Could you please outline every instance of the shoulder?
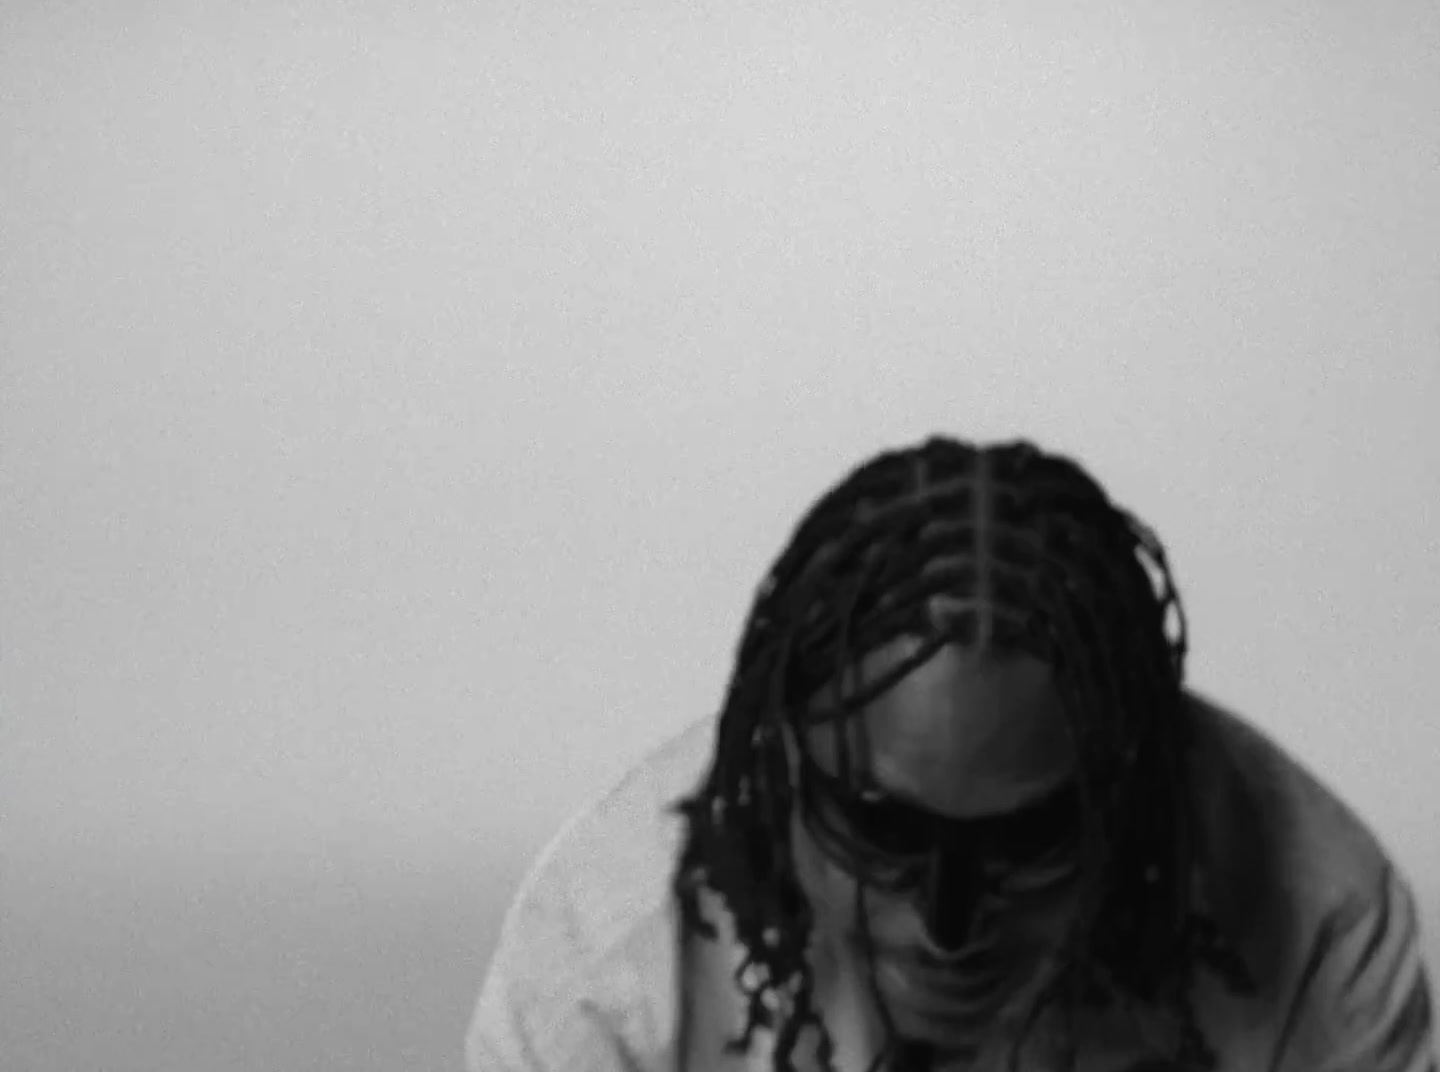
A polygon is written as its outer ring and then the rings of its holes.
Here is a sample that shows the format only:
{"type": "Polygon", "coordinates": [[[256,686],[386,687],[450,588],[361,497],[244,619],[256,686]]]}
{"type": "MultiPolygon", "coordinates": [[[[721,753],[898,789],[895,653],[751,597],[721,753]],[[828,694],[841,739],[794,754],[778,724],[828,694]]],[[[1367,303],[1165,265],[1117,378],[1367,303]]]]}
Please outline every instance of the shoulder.
{"type": "Polygon", "coordinates": [[[713,716],[690,723],[642,756],[614,783],[574,812],[545,844],[524,875],[503,921],[491,970],[504,966],[551,982],[590,972],[651,942],[650,933],[667,925],[672,875],[683,837],[683,822],[672,810],[677,800],[695,789],[707,771],[715,722],[713,716]]]}
{"type": "Polygon", "coordinates": [[[617,1051],[617,1068],[636,1060],[649,1068],[673,1043],[679,960],[671,881],[683,837],[683,823],[671,806],[698,786],[708,767],[715,722],[714,717],[691,723],[640,758],[617,781],[574,813],[545,845],[526,872],[502,922],[467,1035],[467,1067],[568,1068],[576,1055],[603,1045],[617,1051]]]}
{"type": "Polygon", "coordinates": [[[1380,1072],[1435,1072],[1430,987],[1420,948],[1417,906],[1413,891],[1371,826],[1313,772],[1251,723],[1209,701],[1194,698],[1204,787],[1198,801],[1210,865],[1210,890],[1270,983],[1276,1011],[1274,1053],[1280,1069],[1365,1069],[1380,1072]]]}
{"type": "Polygon", "coordinates": [[[1322,913],[1358,898],[1372,898],[1390,868],[1390,857],[1372,827],[1328,784],[1254,722],[1193,691],[1188,696],[1196,727],[1197,801],[1204,844],[1212,856],[1241,857],[1247,868],[1282,878],[1291,911],[1305,906],[1322,913]]]}
{"type": "Polygon", "coordinates": [[[1317,1053],[1350,1050],[1371,1055],[1348,1067],[1419,1069],[1401,1054],[1424,1054],[1429,1042],[1428,984],[1420,954],[1417,909],[1413,890],[1370,825],[1311,770],[1251,722],[1209,700],[1192,695],[1191,709],[1196,716],[1195,782],[1203,895],[1224,928],[1236,939],[1282,1022],[1279,1045],[1304,1066],[1317,1053]]]}

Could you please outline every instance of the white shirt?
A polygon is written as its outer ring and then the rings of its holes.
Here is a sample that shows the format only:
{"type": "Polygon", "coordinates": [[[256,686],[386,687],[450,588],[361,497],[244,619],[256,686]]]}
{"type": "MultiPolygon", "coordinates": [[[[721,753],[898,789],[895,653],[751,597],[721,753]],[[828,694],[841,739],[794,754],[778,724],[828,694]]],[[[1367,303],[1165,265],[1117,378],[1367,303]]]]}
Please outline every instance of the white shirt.
{"type": "MultiPolygon", "coordinates": [[[[1437,1072],[1429,984],[1422,961],[1413,893],[1366,825],[1277,745],[1246,722],[1187,692],[1198,722],[1196,766],[1208,791],[1201,794],[1201,846],[1216,918],[1242,941],[1243,953],[1263,985],[1256,999],[1236,998],[1204,974],[1195,995],[1197,1017],[1219,1059],[1218,1072],[1437,1072]]],[[[718,720],[702,718],[649,754],[600,799],[570,820],[530,867],[508,912],[464,1043],[467,1072],[770,1072],[773,1039],[762,1032],[749,1055],[726,1056],[719,1045],[744,1027],[744,1003],[731,978],[743,953],[716,901],[705,910],[722,931],[719,943],[682,943],[671,884],[685,830],[669,806],[698,787],[710,766],[718,720]]],[[[1085,1025],[1077,1072],[1121,1072],[1166,1030],[1160,1019],[1140,1010],[1085,1025]]],[[[997,1044],[976,1067],[1000,1072],[1007,1051],[997,1044]]],[[[842,1036],[850,1018],[832,1008],[826,1020],[842,1036]]]]}

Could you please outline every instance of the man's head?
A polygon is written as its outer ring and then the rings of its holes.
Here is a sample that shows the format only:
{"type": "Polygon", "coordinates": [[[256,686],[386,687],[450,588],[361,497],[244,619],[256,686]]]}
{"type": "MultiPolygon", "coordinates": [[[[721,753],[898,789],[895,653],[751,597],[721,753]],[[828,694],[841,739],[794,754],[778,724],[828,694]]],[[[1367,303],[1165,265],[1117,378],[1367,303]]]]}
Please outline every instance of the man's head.
{"type": "MultiPolygon", "coordinates": [[[[679,804],[690,828],[675,887],[688,924],[704,932],[694,897],[703,884],[720,894],[764,979],[750,990],[750,1022],[740,1045],[771,1018],[763,996],[771,988],[788,992],[795,1014],[781,1025],[776,1062],[785,1070],[799,1031],[815,1018],[813,956],[821,948],[861,956],[890,1039],[963,1050],[973,1045],[1006,999],[1043,976],[1031,1012],[1061,992],[1073,1004],[1121,987],[1148,996],[1180,962],[1182,986],[1190,980],[1181,945],[1189,925],[1188,814],[1181,781],[1187,731],[1181,694],[1185,641],[1183,616],[1159,542],[1074,463],[1021,442],[985,448],[933,437],[919,446],[875,457],[826,494],[806,516],[763,585],[741,642],[709,777],[697,796],[679,804]]],[[[1203,1058],[1204,1042],[1191,1029],[1187,1041],[1203,1058]]]]}
{"type": "MultiPolygon", "coordinates": [[[[974,1047],[1014,990],[1028,982],[1062,941],[1078,910],[1084,863],[1077,755],[1051,668],[1032,656],[989,653],[950,645],[843,721],[803,721],[799,730],[785,730],[791,785],[800,789],[792,803],[791,846],[797,882],[814,910],[816,931],[835,959],[847,963],[874,962],[877,985],[895,1027],[905,1037],[959,1052],[974,1047]]],[[[876,677],[919,647],[916,640],[903,637],[858,660],[864,677],[876,677]]],[[[827,687],[805,711],[837,709],[836,689],[827,687]]]]}

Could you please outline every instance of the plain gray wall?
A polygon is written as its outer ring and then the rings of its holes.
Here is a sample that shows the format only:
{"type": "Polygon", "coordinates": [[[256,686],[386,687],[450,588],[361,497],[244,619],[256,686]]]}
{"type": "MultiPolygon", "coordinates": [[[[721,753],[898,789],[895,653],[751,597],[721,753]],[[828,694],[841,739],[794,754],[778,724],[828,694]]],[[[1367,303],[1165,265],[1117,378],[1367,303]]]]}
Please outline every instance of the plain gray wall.
{"type": "Polygon", "coordinates": [[[1440,805],[1432,785],[1440,743],[1440,466],[1440,9],[1431,3],[624,5],[345,4],[11,3],[0,17],[0,1063],[19,1072],[459,1069],[462,1034],[502,909],[525,863],[565,816],[656,740],[718,704],[752,590],[815,494],[870,452],[938,430],[976,438],[1023,435],[1077,455],[1167,541],[1193,621],[1192,681],[1270,730],[1362,812],[1401,861],[1422,899],[1430,962],[1440,966],[1440,805]]]}

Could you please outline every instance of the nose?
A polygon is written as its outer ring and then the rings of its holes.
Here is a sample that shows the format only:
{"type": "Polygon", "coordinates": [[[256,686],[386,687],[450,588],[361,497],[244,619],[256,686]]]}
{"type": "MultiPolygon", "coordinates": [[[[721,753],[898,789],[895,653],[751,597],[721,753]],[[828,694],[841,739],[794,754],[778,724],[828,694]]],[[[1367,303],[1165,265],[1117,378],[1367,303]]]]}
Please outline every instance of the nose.
{"type": "Polygon", "coordinates": [[[980,871],[972,853],[936,850],[932,855],[925,873],[921,894],[923,918],[929,938],[941,953],[953,953],[963,949],[971,939],[982,891],[980,871]]]}

